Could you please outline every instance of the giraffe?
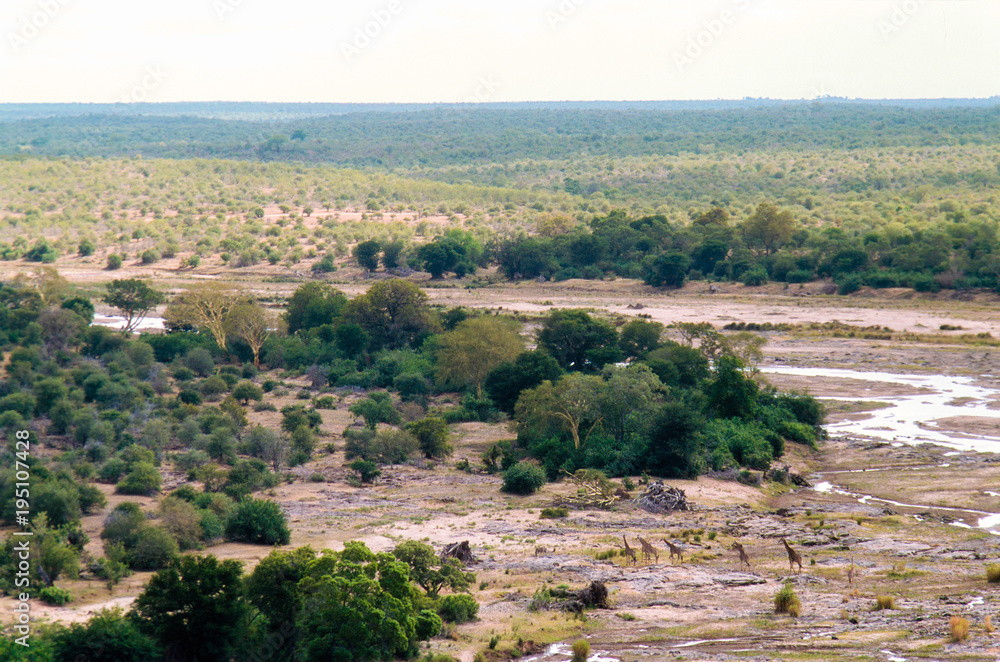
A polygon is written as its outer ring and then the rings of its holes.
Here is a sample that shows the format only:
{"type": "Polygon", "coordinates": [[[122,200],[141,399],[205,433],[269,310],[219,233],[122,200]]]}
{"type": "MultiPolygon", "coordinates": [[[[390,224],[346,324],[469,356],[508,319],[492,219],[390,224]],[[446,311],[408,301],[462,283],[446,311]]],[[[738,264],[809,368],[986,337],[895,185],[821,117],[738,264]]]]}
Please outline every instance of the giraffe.
{"type": "Polygon", "coordinates": [[[638,539],[641,545],[642,549],[642,554],[647,561],[651,556],[655,558],[656,562],[658,562],[658,550],[647,541],[640,536],[638,539]]]}
{"type": "Polygon", "coordinates": [[[682,563],[683,561],[682,549],[665,538],[662,538],[663,542],[667,545],[670,551],[670,560],[672,561],[675,555],[682,563]]]}
{"type": "Polygon", "coordinates": [[[630,547],[624,534],[623,539],[625,547],[625,554],[628,560],[630,558],[632,563],[637,563],[637,560],[635,550],[631,547],[630,547]]]}
{"type": "Polygon", "coordinates": [[[781,541],[785,548],[789,559],[790,569],[790,573],[793,569],[794,564],[798,564],[800,572],[803,568],[802,563],[802,558],[800,554],[790,547],[786,540],[782,539],[781,541]]]}
{"type": "Polygon", "coordinates": [[[740,561],[740,568],[742,569],[744,563],[749,571],[751,566],[749,558],[742,544],[737,541],[734,541],[732,548],[739,553],[740,561]]]}

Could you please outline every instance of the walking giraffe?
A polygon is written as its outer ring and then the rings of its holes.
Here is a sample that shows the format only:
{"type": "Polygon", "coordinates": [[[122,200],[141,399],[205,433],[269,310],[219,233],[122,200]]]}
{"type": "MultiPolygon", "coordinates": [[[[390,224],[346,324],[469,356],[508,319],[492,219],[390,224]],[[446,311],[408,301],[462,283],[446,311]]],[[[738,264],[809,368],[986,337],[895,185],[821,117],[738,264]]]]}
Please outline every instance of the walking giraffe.
{"type": "Polygon", "coordinates": [[[798,564],[800,572],[803,568],[801,555],[788,545],[785,539],[781,540],[785,548],[789,559],[790,571],[792,573],[794,564],[798,564]]]}
{"type": "Polygon", "coordinates": [[[625,547],[625,554],[627,559],[631,559],[632,563],[637,563],[637,560],[635,550],[631,547],[630,547],[624,534],[623,539],[625,547]]]}
{"type": "Polygon", "coordinates": [[[661,538],[668,547],[670,551],[670,560],[672,561],[675,556],[683,563],[683,556],[681,548],[671,542],[665,538],[661,538]]]}
{"type": "Polygon", "coordinates": [[[656,558],[655,559],[658,564],[658,550],[647,541],[639,535],[638,539],[641,545],[642,549],[642,554],[647,561],[651,556],[656,558]]]}

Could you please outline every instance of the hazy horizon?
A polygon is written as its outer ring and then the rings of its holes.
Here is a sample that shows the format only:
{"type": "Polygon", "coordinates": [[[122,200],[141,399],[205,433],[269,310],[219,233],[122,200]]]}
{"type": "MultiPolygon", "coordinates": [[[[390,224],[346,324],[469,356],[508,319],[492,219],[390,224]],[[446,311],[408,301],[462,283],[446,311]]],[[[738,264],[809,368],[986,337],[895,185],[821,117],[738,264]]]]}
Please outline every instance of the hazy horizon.
{"type": "Polygon", "coordinates": [[[472,6],[452,0],[374,0],[345,7],[304,0],[277,3],[260,0],[181,0],[147,7],[123,0],[107,0],[97,7],[72,0],[11,0],[0,7],[3,42],[0,46],[0,103],[233,102],[311,103],[408,103],[721,100],[766,99],[792,101],[828,97],[873,100],[906,99],[986,99],[1000,94],[1000,42],[993,37],[1000,20],[1000,6],[987,0],[729,0],[672,3],[668,8],[646,0],[603,1],[591,0],[512,1],[501,6],[472,6]]]}

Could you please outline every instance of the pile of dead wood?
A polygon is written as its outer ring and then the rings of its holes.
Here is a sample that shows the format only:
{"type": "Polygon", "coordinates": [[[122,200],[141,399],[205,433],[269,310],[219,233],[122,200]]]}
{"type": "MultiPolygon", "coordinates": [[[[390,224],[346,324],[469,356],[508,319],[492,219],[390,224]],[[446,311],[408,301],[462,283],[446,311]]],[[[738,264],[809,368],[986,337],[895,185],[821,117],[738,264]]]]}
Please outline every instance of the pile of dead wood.
{"type": "Polygon", "coordinates": [[[649,485],[646,489],[635,501],[638,507],[648,512],[659,514],[680,510],[684,511],[689,510],[685,492],[678,488],[664,486],[662,482],[656,482],[649,485]]]}
{"type": "Polygon", "coordinates": [[[479,561],[472,552],[469,541],[467,541],[458,542],[446,545],[440,555],[441,562],[443,562],[450,558],[458,559],[464,566],[479,561]]]}
{"type": "Polygon", "coordinates": [[[575,591],[555,588],[549,589],[545,592],[545,598],[541,600],[534,600],[528,610],[540,609],[547,610],[561,610],[581,613],[586,609],[609,609],[608,600],[608,590],[604,583],[599,581],[594,581],[585,588],[575,591]]]}

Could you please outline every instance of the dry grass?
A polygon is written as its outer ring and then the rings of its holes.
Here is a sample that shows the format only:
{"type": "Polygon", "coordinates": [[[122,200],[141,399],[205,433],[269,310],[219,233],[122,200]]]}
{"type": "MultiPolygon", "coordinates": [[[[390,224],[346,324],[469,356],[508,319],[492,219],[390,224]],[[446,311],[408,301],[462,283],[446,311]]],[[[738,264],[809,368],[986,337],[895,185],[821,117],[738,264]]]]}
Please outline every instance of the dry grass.
{"type": "Polygon", "coordinates": [[[893,596],[885,595],[880,595],[876,597],[876,602],[874,608],[875,611],[888,610],[896,609],[893,596]]]}
{"type": "Polygon", "coordinates": [[[964,640],[968,637],[970,626],[968,619],[955,615],[953,615],[950,620],[950,637],[952,642],[960,642],[964,640]]]}
{"type": "Polygon", "coordinates": [[[795,619],[801,614],[801,602],[790,584],[785,584],[774,597],[774,607],[775,613],[787,613],[795,619]]]}
{"type": "Polygon", "coordinates": [[[989,634],[993,633],[996,629],[992,626],[991,615],[985,615],[983,622],[983,627],[986,633],[989,634]]]}
{"type": "Polygon", "coordinates": [[[990,564],[986,566],[986,575],[988,583],[1000,583],[1000,564],[990,564]]]}
{"type": "Polygon", "coordinates": [[[586,640],[582,639],[576,641],[572,646],[573,655],[572,662],[586,662],[587,659],[590,653],[590,643],[586,640]]]}

